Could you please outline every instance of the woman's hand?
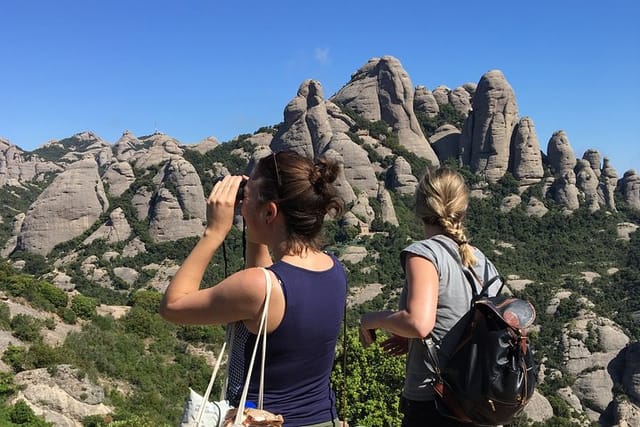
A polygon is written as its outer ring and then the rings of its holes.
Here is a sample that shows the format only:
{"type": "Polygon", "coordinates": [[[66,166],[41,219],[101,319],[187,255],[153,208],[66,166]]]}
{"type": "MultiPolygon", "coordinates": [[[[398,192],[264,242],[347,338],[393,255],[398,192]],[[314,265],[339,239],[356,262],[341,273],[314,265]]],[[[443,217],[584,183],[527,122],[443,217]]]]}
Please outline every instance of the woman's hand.
{"type": "Polygon", "coordinates": [[[227,235],[233,225],[236,197],[240,184],[247,177],[239,176],[227,176],[215,184],[207,200],[207,225],[205,231],[205,235],[210,234],[216,234],[223,237],[227,235]]]}
{"type": "Polygon", "coordinates": [[[397,356],[403,355],[408,353],[408,338],[399,336],[394,334],[391,337],[385,340],[381,344],[381,346],[385,352],[392,355],[397,356]]]}

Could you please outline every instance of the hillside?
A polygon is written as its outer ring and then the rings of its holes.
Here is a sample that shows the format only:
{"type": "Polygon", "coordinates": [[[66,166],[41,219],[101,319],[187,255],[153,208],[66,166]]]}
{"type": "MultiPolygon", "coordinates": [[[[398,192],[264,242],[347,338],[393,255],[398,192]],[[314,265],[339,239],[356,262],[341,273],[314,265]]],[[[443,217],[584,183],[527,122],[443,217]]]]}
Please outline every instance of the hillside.
{"type": "MultiPolygon", "coordinates": [[[[333,96],[325,100],[320,82],[306,80],[285,108],[282,122],[224,143],[211,138],[190,146],[160,132],[140,137],[126,132],[112,145],[91,132],[83,132],[28,152],[0,139],[0,255],[0,291],[5,292],[0,310],[4,408],[0,420],[10,419],[12,413],[29,412],[19,401],[24,398],[33,412],[58,426],[175,425],[182,405],[174,396],[186,396],[188,386],[203,390],[213,353],[223,338],[222,328],[174,327],[157,316],[158,298],[204,228],[204,201],[216,176],[248,172],[256,160],[274,151],[292,149],[315,158],[322,155],[338,158],[344,166],[338,181],[340,194],[350,208],[342,220],[327,224],[326,244],[348,264],[351,294],[347,381],[350,421],[364,425],[397,425],[396,407],[402,373],[402,360],[385,357],[374,348],[365,350],[358,345],[353,327],[360,311],[395,306],[403,280],[397,256],[408,240],[421,237],[411,211],[416,182],[428,165],[446,164],[463,172],[473,193],[467,224],[474,244],[493,257],[511,292],[532,299],[539,314],[533,338],[540,379],[538,391],[518,425],[637,425],[640,421],[640,245],[640,177],[632,170],[620,175],[606,157],[594,148],[577,157],[563,131],[553,133],[542,151],[532,118],[519,116],[515,93],[500,70],[489,71],[475,84],[469,83],[455,89],[415,87],[397,59],[387,57],[371,59],[333,96]]],[[[217,254],[204,279],[210,285],[242,265],[241,219],[226,242],[226,256],[217,254]]],[[[336,381],[341,381],[342,366],[336,366],[336,381]]]]}

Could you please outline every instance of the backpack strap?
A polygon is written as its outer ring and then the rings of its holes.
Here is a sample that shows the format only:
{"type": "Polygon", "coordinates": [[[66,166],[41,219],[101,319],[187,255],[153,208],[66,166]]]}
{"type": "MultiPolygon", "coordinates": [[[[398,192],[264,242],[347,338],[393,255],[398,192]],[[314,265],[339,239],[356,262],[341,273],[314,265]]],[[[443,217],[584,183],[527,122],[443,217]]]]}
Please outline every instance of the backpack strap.
{"type": "MultiPolygon", "coordinates": [[[[430,240],[434,241],[441,245],[450,256],[459,264],[471,288],[472,294],[472,298],[471,305],[473,305],[479,298],[488,296],[489,288],[498,280],[502,278],[498,274],[484,284],[482,280],[472,268],[468,268],[463,265],[459,253],[454,252],[451,247],[436,235],[431,238],[430,240]],[[481,289],[478,293],[476,282],[480,285],[481,289]]],[[[503,279],[501,285],[496,294],[499,295],[503,289],[505,281],[503,279]]]]}

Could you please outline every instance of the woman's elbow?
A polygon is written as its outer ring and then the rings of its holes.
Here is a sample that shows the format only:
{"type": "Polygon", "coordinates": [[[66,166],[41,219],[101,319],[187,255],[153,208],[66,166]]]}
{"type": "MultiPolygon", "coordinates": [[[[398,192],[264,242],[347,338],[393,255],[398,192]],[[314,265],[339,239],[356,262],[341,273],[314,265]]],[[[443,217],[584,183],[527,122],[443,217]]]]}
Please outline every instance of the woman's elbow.
{"type": "Polygon", "coordinates": [[[411,338],[423,338],[429,335],[432,331],[434,326],[434,322],[427,321],[417,322],[411,322],[411,332],[414,336],[411,338]]]}
{"type": "Polygon", "coordinates": [[[167,302],[163,300],[160,304],[159,309],[159,314],[163,319],[173,323],[176,323],[176,311],[172,310],[168,302],[167,302]]]}

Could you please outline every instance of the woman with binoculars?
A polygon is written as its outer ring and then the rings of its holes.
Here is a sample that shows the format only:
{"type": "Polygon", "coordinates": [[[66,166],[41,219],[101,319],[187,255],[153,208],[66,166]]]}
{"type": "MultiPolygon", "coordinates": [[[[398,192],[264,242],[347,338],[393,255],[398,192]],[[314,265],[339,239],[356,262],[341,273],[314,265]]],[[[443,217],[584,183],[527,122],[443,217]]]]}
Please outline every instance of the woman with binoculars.
{"type": "Polygon", "coordinates": [[[331,390],[329,380],[346,297],[346,273],[337,258],[321,250],[321,237],[325,215],[342,213],[343,205],[333,184],[339,171],[339,164],[330,160],[313,161],[292,151],[269,154],[258,161],[250,176],[228,176],[215,184],[207,200],[207,224],[203,235],[177,272],[166,291],[161,306],[161,315],[169,321],[184,324],[221,324],[236,323],[233,349],[230,355],[227,397],[232,405],[237,405],[243,382],[247,375],[252,376],[248,399],[256,401],[259,369],[248,372],[247,359],[255,341],[260,317],[264,308],[266,279],[260,266],[268,269],[273,285],[266,324],[268,334],[265,372],[264,409],[284,417],[284,426],[338,426],[334,395],[331,390]],[[206,268],[232,227],[237,196],[243,184],[240,206],[247,227],[246,268],[227,277],[213,287],[200,289],[201,282],[206,268]]]}

